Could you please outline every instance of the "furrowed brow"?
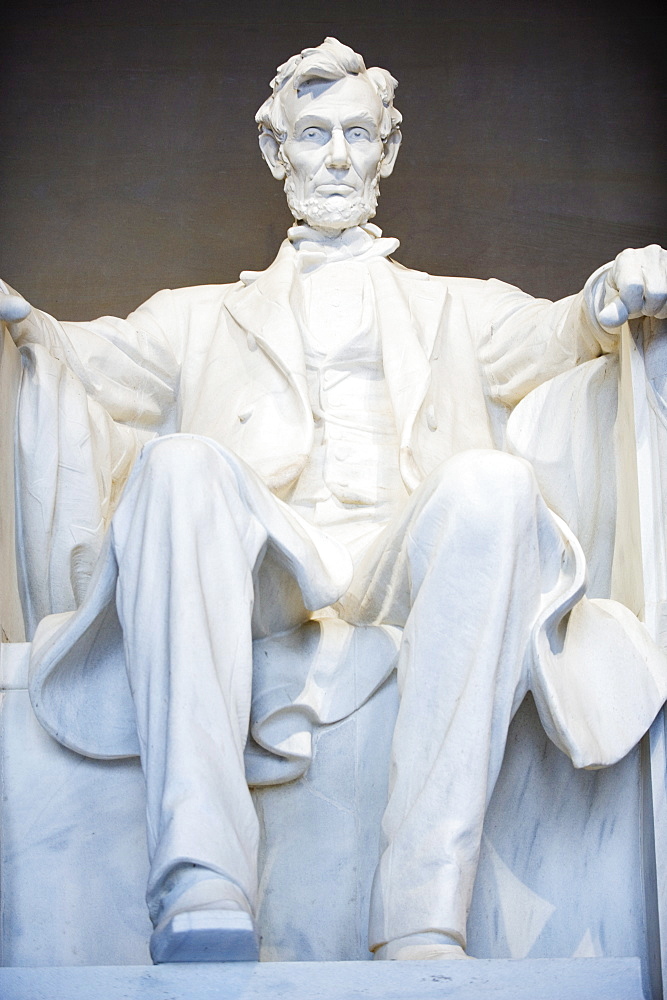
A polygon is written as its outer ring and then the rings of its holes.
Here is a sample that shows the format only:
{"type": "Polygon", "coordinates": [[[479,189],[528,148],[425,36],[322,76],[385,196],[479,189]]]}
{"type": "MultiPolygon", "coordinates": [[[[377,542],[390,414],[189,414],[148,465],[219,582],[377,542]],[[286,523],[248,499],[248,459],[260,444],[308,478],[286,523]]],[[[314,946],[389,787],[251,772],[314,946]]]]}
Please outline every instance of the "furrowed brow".
{"type": "MultiPolygon", "coordinates": [[[[324,114],[320,115],[311,113],[303,115],[297,119],[293,126],[295,134],[309,127],[320,127],[331,129],[336,125],[330,116],[324,114]]],[[[358,125],[370,128],[375,130],[379,129],[379,125],[372,113],[362,110],[347,116],[340,121],[343,128],[348,128],[358,125]]]]}
{"type": "Polygon", "coordinates": [[[325,116],[313,114],[308,114],[298,118],[294,124],[294,132],[296,133],[301,131],[306,128],[314,126],[331,129],[333,124],[331,120],[325,116]]]}
{"type": "Polygon", "coordinates": [[[342,120],[341,124],[346,128],[352,127],[355,125],[361,125],[369,127],[373,129],[378,129],[379,125],[375,117],[369,112],[363,110],[353,114],[342,120]]]}

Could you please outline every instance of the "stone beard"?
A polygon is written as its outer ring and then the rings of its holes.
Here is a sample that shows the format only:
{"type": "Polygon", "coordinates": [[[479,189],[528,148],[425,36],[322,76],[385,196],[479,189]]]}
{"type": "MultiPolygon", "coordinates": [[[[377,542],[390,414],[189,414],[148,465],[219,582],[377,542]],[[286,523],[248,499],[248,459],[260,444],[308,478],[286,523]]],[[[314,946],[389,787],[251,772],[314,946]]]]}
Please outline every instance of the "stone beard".
{"type": "Polygon", "coordinates": [[[345,201],[336,197],[335,201],[343,204],[329,205],[333,198],[309,197],[300,196],[291,168],[286,164],[286,174],[284,189],[289,209],[296,220],[304,222],[313,227],[323,230],[333,230],[337,234],[341,228],[350,228],[364,224],[375,216],[380,193],[379,184],[380,175],[379,168],[372,180],[364,185],[364,192],[352,201],[345,201]]]}

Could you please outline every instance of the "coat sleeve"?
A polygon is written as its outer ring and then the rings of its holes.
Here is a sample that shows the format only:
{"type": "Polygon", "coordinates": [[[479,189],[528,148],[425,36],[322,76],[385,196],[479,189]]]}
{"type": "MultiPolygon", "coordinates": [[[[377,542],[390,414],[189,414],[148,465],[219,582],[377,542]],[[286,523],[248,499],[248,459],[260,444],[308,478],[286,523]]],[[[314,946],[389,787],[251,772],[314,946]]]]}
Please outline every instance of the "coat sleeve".
{"type": "Polygon", "coordinates": [[[136,457],[147,438],[176,429],[180,344],[187,327],[187,313],[176,312],[171,291],[158,293],[125,320],[107,317],[88,323],[60,323],[46,313],[33,309],[25,320],[13,325],[12,335],[20,349],[21,367],[14,432],[17,557],[17,576],[27,638],[45,615],[73,610],[86,592],[105,532],[136,457]]]}
{"type": "Polygon", "coordinates": [[[508,284],[493,279],[483,283],[484,288],[471,316],[471,326],[475,329],[478,342],[478,354],[492,398],[508,406],[514,406],[530,391],[549,379],[599,355],[616,351],[616,336],[599,325],[595,319],[592,304],[595,287],[601,272],[596,272],[580,293],[554,302],[533,297],[508,284]]]}
{"type": "Polygon", "coordinates": [[[76,376],[90,398],[100,405],[114,421],[147,433],[167,433],[176,429],[178,390],[183,344],[187,336],[187,321],[170,289],[157,293],[124,320],[108,316],[89,322],[59,322],[47,313],[34,309],[26,319],[13,325],[12,334],[18,346],[39,344],[76,376]]]}

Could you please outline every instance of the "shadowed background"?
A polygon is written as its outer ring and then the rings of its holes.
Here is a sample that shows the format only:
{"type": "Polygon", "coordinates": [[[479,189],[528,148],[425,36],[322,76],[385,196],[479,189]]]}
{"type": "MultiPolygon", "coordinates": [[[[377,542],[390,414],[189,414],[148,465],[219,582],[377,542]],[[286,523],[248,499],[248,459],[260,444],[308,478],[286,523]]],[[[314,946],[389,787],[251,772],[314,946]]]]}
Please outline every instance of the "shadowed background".
{"type": "Polygon", "coordinates": [[[402,241],[396,257],[404,264],[439,274],[501,277],[535,294],[556,297],[579,289],[591,271],[625,247],[667,241],[666,18],[655,4],[617,5],[566,0],[558,4],[533,0],[443,0],[438,4],[370,0],[298,3],[250,0],[233,5],[206,0],[24,2],[4,16],[1,74],[4,115],[0,183],[3,236],[0,273],[32,302],[63,319],[89,318],[107,312],[123,315],[159,288],[236,280],[241,269],[268,266],[290,222],[281,185],[272,179],[259,154],[254,116],[279,62],[332,33],[363,54],[367,64],[387,67],[400,81],[395,103],[404,115],[404,142],[394,175],[384,182],[376,223],[402,241]]]}

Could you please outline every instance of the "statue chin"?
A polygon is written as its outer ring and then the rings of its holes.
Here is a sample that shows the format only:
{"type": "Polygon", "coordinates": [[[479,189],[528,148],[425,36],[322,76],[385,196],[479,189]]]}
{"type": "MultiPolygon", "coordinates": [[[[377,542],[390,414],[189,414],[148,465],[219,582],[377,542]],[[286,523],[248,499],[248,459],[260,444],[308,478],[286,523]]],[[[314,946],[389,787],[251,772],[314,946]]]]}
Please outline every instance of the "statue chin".
{"type": "Polygon", "coordinates": [[[363,225],[376,215],[378,192],[375,187],[368,198],[361,197],[335,208],[328,204],[328,199],[314,197],[306,199],[297,198],[288,179],[285,188],[288,206],[295,219],[329,235],[335,235],[346,229],[363,225]]]}

